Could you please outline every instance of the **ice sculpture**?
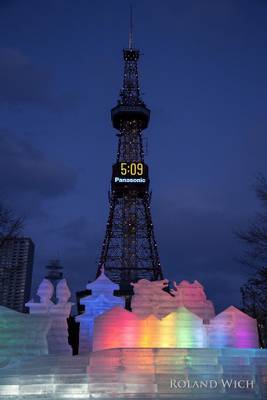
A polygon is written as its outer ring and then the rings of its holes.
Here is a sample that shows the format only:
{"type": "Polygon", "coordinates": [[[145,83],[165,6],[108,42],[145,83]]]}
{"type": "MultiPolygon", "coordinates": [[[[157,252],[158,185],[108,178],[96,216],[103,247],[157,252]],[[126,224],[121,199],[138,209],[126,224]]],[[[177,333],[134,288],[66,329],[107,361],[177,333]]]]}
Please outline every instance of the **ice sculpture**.
{"type": "Polygon", "coordinates": [[[57,302],[55,305],[51,300],[54,290],[53,284],[47,279],[43,279],[38,289],[37,294],[40,298],[40,302],[36,302],[32,300],[25,304],[30,310],[30,314],[42,316],[51,320],[51,326],[48,332],[47,338],[48,342],[49,353],[67,353],[71,354],[72,350],[68,342],[68,331],[67,318],[69,317],[73,303],[68,301],[71,295],[69,288],[65,279],[61,279],[57,284],[56,291],[57,302]]]}
{"type": "Polygon", "coordinates": [[[15,365],[11,368],[0,368],[0,399],[5,400],[38,400],[89,399],[108,400],[121,399],[142,400],[146,399],[171,400],[253,400],[261,400],[266,399],[267,385],[267,349],[231,349],[141,348],[117,348],[93,352],[86,356],[54,355],[47,355],[24,360],[19,366],[15,365]],[[171,379],[180,380],[181,385],[179,389],[171,385],[171,379]],[[222,384],[227,380],[231,382],[230,386],[222,384]],[[234,385],[240,381],[240,387],[234,385]],[[204,386],[207,380],[209,385],[204,386]]]}
{"type": "Polygon", "coordinates": [[[179,307],[176,311],[169,314],[158,322],[158,336],[157,347],[191,348],[200,348],[207,347],[207,331],[202,319],[184,307],[179,307]]]}
{"type": "Polygon", "coordinates": [[[84,313],[75,317],[75,320],[80,323],[79,346],[79,354],[91,351],[92,349],[92,341],[94,330],[94,321],[96,317],[115,306],[123,308],[124,306],[124,301],[122,298],[114,296],[114,290],[119,290],[119,285],[114,283],[105,275],[104,266],[102,266],[100,276],[93,282],[86,285],[87,289],[91,290],[92,294],[81,299],[80,303],[86,307],[84,313]]]}
{"type": "Polygon", "coordinates": [[[145,279],[141,279],[136,283],[132,283],[134,294],[131,305],[133,312],[142,317],[146,317],[151,314],[155,315],[156,317],[160,318],[168,314],[173,311],[177,308],[175,298],[165,291],[163,289],[168,286],[168,281],[167,279],[159,281],[149,281],[145,279]]]}
{"type": "Polygon", "coordinates": [[[200,318],[182,306],[162,319],[158,319],[152,314],[145,318],[142,318],[135,313],[115,307],[97,318],[96,317],[93,344],[93,351],[111,348],[169,348],[190,348],[207,347],[207,335],[206,326],[200,318]]]}
{"type": "Polygon", "coordinates": [[[184,306],[191,311],[207,322],[215,316],[215,312],[213,303],[207,299],[203,286],[196,280],[192,283],[184,280],[177,285],[174,281],[174,290],[171,291],[171,294],[175,296],[176,307],[184,306]]]}
{"type": "Polygon", "coordinates": [[[33,302],[35,301],[33,299],[24,305],[29,308],[30,308],[30,314],[49,314],[51,308],[54,304],[51,300],[54,290],[53,284],[47,279],[43,279],[38,288],[37,293],[40,299],[40,302],[33,302]]]}
{"type": "Polygon", "coordinates": [[[255,348],[259,347],[257,325],[256,320],[233,306],[230,306],[211,320],[208,327],[209,337],[209,346],[216,348],[230,347],[241,348],[255,348]]]}
{"type": "Polygon", "coordinates": [[[10,360],[15,358],[17,359],[23,356],[28,356],[39,355],[48,353],[48,348],[46,335],[50,328],[51,322],[48,317],[40,317],[37,315],[30,315],[22,313],[0,306],[0,366],[7,364],[10,360]]]}
{"type": "Polygon", "coordinates": [[[86,287],[88,290],[92,290],[92,297],[96,297],[101,294],[105,295],[107,297],[113,297],[113,294],[114,290],[118,290],[119,289],[119,285],[113,282],[109,279],[105,273],[105,271],[104,264],[101,268],[101,273],[97,278],[96,280],[87,284],[86,287]]]}
{"type": "Polygon", "coordinates": [[[72,353],[71,347],[68,343],[68,328],[67,319],[70,315],[71,311],[72,303],[68,301],[71,297],[71,293],[69,289],[67,284],[66,279],[61,279],[58,283],[56,287],[56,297],[58,302],[52,306],[50,310],[50,314],[52,318],[52,323],[51,328],[49,332],[48,339],[49,348],[52,353],[72,353]]]}
{"type": "Polygon", "coordinates": [[[157,348],[223,348],[227,347],[238,348],[258,348],[258,338],[256,321],[244,313],[232,306],[231,306],[211,320],[209,324],[206,323],[194,313],[184,307],[180,307],[175,311],[160,319],[153,314],[151,314],[145,318],[133,312],[115,307],[96,318],[95,323],[93,346],[93,351],[114,348],[148,348],[152,347],[157,348]]]}
{"type": "Polygon", "coordinates": [[[202,285],[196,280],[192,283],[184,281],[177,285],[174,281],[174,289],[170,290],[170,294],[163,289],[167,287],[169,282],[167,279],[160,281],[154,281],[152,282],[145,279],[141,279],[136,283],[132,284],[134,288],[134,295],[132,299],[132,310],[141,317],[146,317],[150,314],[152,314],[159,318],[165,317],[165,316],[174,311],[179,307],[185,307],[207,322],[215,316],[214,306],[207,298],[202,285]]]}
{"type": "Polygon", "coordinates": [[[89,379],[90,395],[100,399],[148,399],[191,400],[195,399],[212,400],[266,400],[267,386],[266,382],[267,374],[267,350],[251,349],[206,349],[184,348],[175,349],[157,348],[118,348],[90,353],[88,372],[89,379]],[[171,385],[171,380],[181,383],[176,387],[171,385]]]}

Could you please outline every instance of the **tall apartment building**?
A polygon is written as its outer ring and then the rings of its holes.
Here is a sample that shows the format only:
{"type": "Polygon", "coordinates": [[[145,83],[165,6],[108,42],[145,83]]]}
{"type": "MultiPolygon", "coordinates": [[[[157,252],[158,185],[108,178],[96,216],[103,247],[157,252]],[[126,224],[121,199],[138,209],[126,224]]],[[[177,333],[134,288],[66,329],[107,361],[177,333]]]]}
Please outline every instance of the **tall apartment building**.
{"type": "Polygon", "coordinates": [[[19,237],[17,238],[12,238],[6,241],[2,248],[0,248],[0,305],[22,312],[27,312],[27,309],[24,304],[30,299],[33,263],[34,255],[34,243],[29,237],[19,237]]]}

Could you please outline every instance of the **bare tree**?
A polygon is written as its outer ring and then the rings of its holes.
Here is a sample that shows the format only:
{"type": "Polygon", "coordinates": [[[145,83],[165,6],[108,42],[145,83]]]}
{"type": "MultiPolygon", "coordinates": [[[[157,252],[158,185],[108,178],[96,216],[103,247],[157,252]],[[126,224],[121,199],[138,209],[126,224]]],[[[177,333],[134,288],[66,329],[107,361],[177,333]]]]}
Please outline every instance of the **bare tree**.
{"type": "Polygon", "coordinates": [[[19,217],[20,218],[16,217],[10,209],[6,208],[0,202],[0,248],[3,247],[6,241],[11,238],[19,235],[23,228],[23,218],[19,217]]]}
{"type": "Polygon", "coordinates": [[[267,331],[267,180],[263,175],[259,175],[255,187],[256,194],[262,205],[262,210],[256,214],[255,220],[249,225],[247,231],[240,231],[236,232],[237,237],[244,243],[246,247],[243,254],[239,259],[241,263],[252,268],[253,272],[253,276],[241,288],[243,306],[243,310],[253,317],[257,319],[260,344],[261,347],[266,347],[267,331]]]}
{"type": "Polygon", "coordinates": [[[248,228],[245,232],[241,231],[236,232],[238,238],[247,246],[243,254],[239,260],[241,263],[251,267],[255,269],[255,271],[261,270],[261,269],[265,264],[267,267],[267,180],[263,175],[259,175],[255,186],[256,194],[261,203],[262,207],[262,211],[257,213],[254,221],[250,224],[248,228]]]}
{"type": "Polygon", "coordinates": [[[266,347],[266,334],[267,302],[266,300],[267,296],[267,268],[263,268],[260,270],[241,287],[242,300],[243,306],[243,310],[252,317],[257,320],[258,331],[259,337],[260,347],[266,347]]]}

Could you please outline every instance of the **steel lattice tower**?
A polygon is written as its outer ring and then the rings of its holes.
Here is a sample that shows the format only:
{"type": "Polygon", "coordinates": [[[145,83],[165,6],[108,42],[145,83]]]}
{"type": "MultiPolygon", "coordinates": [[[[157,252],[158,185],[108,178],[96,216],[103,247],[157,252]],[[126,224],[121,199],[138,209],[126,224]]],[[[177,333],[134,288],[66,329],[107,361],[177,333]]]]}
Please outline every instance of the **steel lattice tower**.
{"type": "Polygon", "coordinates": [[[151,280],[157,280],[163,278],[154,232],[150,209],[150,200],[148,167],[145,163],[142,136],[142,131],[149,125],[150,111],[141,99],[138,75],[138,62],[140,51],[132,47],[132,27],[130,27],[129,42],[128,48],[123,50],[124,66],[123,86],[117,104],[111,111],[113,127],[118,130],[118,147],[116,163],[113,165],[110,196],[109,195],[110,207],[108,221],[97,272],[97,277],[101,272],[101,266],[105,265],[105,272],[113,282],[128,284],[143,278],[151,280]]]}

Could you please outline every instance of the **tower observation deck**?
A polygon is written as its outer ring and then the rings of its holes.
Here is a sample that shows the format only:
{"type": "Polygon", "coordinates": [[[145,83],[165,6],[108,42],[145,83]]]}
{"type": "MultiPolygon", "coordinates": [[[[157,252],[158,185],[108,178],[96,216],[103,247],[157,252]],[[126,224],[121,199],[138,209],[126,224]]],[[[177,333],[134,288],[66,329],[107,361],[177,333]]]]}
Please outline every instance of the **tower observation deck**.
{"type": "Polygon", "coordinates": [[[150,207],[151,198],[148,166],[145,162],[142,135],[142,131],[148,127],[150,116],[150,111],[141,98],[138,73],[138,62],[140,51],[132,46],[132,28],[130,28],[129,47],[123,50],[124,67],[123,84],[117,104],[111,111],[112,126],[117,130],[118,142],[117,158],[112,168],[111,188],[109,197],[110,205],[108,220],[97,271],[97,277],[101,272],[101,266],[105,265],[105,272],[111,280],[125,287],[131,283],[143,278],[150,280],[158,280],[163,278],[156,240],[155,239],[150,207]]]}

